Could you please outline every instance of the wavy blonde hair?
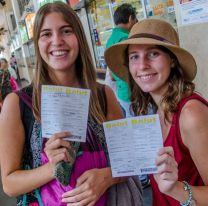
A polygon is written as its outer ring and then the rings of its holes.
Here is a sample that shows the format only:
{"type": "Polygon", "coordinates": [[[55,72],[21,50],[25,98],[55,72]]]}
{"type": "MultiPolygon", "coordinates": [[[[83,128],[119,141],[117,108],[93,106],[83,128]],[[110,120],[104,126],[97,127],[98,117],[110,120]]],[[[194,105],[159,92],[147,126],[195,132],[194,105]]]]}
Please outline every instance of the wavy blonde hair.
{"type": "MultiPolygon", "coordinates": [[[[159,49],[168,54],[174,63],[174,65],[171,69],[171,71],[168,80],[168,89],[164,95],[164,96],[161,101],[161,105],[164,112],[165,120],[169,122],[170,122],[170,118],[171,114],[177,111],[177,109],[178,105],[182,98],[190,96],[193,92],[195,88],[195,86],[192,82],[185,79],[184,76],[183,71],[176,57],[171,51],[166,48],[161,46],[157,46],[159,49]]],[[[148,114],[148,110],[151,106],[154,110],[157,110],[157,106],[150,94],[148,93],[143,92],[135,82],[132,77],[130,73],[129,72],[130,86],[132,92],[131,97],[132,104],[131,105],[132,111],[133,111],[135,115],[143,115],[148,114]]]]}
{"type": "Polygon", "coordinates": [[[48,66],[42,58],[39,51],[38,42],[41,28],[43,24],[44,19],[47,14],[54,12],[60,13],[63,17],[66,22],[71,26],[77,38],[79,45],[79,52],[78,56],[76,60],[76,70],[75,70],[78,80],[82,86],[82,88],[87,88],[91,90],[90,105],[90,113],[97,122],[101,123],[105,120],[105,116],[98,99],[98,85],[96,82],[96,75],[95,70],[89,48],[82,25],[79,18],[69,5],[65,4],[61,2],[57,2],[53,3],[49,3],[41,7],[38,11],[35,18],[33,36],[34,43],[36,54],[36,64],[35,75],[33,83],[33,112],[35,117],[39,122],[41,119],[41,87],[43,84],[47,84],[51,85],[55,84],[49,74],[48,70],[48,66]]]}

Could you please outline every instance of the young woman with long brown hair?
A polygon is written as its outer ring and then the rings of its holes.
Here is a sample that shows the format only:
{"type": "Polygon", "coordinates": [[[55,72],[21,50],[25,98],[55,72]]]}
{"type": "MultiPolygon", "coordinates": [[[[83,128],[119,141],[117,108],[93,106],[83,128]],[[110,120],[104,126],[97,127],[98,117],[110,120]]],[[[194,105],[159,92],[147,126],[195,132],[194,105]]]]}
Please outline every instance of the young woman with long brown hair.
{"type": "MultiPolygon", "coordinates": [[[[34,204],[45,205],[71,205],[90,206],[92,205],[103,206],[107,204],[114,205],[114,198],[119,200],[116,187],[129,189],[133,183],[137,187],[139,192],[140,186],[138,180],[134,180],[133,178],[125,179],[112,178],[111,170],[109,166],[106,144],[104,135],[101,123],[106,120],[110,120],[122,118],[122,113],[114,95],[110,88],[97,83],[95,71],[89,49],[80,20],[74,11],[67,5],[63,3],[58,2],[47,4],[40,8],[36,15],[34,26],[34,42],[36,53],[36,64],[35,77],[32,87],[24,89],[32,98],[32,110],[34,115],[26,121],[22,120],[19,104],[23,103],[15,93],[8,96],[5,101],[0,119],[0,150],[2,173],[2,179],[4,191],[11,196],[15,196],[20,195],[18,199],[18,205],[22,205],[26,198],[26,205],[34,204]],[[91,91],[87,132],[86,143],[81,143],[78,149],[81,154],[76,158],[68,185],[64,186],[57,181],[54,176],[54,169],[60,161],[70,162],[72,158],[69,154],[68,150],[72,149],[70,142],[63,139],[71,134],[64,131],[53,135],[48,141],[43,141],[41,135],[41,85],[52,85],[67,86],[81,88],[87,88],[91,91]],[[109,188],[116,188],[111,192],[116,195],[107,194],[109,188]],[[30,170],[24,170],[29,164],[30,170]],[[128,187],[124,185],[128,183],[128,187]],[[40,188],[39,193],[37,188],[40,188]]],[[[132,201],[133,205],[141,205],[141,194],[135,192],[136,202],[132,201]]],[[[130,203],[132,194],[131,191],[129,198],[122,199],[130,203]]],[[[24,115],[28,115],[29,109],[25,106],[26,111],[24,115]]],[[[124,198],[121,193],[120,198],[124,198]]]]}

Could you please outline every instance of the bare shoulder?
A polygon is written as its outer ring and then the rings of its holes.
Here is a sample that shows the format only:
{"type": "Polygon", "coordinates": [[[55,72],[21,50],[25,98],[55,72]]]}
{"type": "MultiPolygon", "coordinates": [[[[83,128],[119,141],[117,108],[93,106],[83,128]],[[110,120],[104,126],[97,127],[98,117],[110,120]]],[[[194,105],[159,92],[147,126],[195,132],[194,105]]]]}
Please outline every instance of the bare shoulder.
{"type": "Polygon", "coordinates": [[[20,110],[19,105],[19,98],[16,93],[11,93],[5,98],[0,116],[0,136],[1,146],[9,147],[11,143],[15,146],[15,142],[18,143],[24,138],[24,130],[21,118],[20,110]]]}
{"type": "Polygon", "coordinates": [[[184,106],[181,112],[181,113],[180,117],[181,121],[185,123],[185,125],[189,125],[194,123],[194,124],[200,121],[200,122],[208,118],[208,106],[201,102],[202,101],[196,100],[189,100],[184,106]]]}
{"type": "Polygon", "coordinates": [[[19,106],[19,99],[18,95],[14,93],[10,93],[5,99],[3,104],[1,114],[0,116],[2,117],[6,116],[10,116],[11,113],[14,116],[18,115],[19,113],[20,115],[19,106]]]}
{"type": "Polygon", "coordinates": [[[192,137],[197,134],[198,138],[203,134],[207,133],[208,136],[208,129],[207,125],[208,113],[208,106],[205,105],[205,104],[198,100],[189,100],[184,106],[181,112],[180,119],[180,125],[181,133],[185,134],[184,136],[182,135],[183,140],[188,143],[191,140],[191,136],[192,137]],[[189,137],[186,138],[186,133],[189,137]]]}
{"type": "Polygon", "coordinates": [[[6,136],[12,136],[12,134],[15,134],[19,132],[21,133],[23,131],[22,127],[23,128],[20,111],[19,102],[19,98],[16,93],[12,93],[6,96],[8,97],[5,98],[1,112],[0,119],[0,134],[4,134],[6,136]]]}
{"type": "Polygon", "coordinates": [[[122,110],[121,109],[117,99],[113,91],[109,86],[105,85],[105,90],[107,102],[107,120],[113,120],[123,118],[122,110]]]}

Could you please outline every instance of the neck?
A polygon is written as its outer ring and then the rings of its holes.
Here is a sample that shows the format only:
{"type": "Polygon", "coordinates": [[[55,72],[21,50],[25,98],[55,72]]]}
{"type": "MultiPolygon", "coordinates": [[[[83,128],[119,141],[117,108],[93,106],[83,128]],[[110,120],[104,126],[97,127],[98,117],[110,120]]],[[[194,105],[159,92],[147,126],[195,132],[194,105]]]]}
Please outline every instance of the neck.
{"type": "Polygon", "coordinates": [[[151,93],[151,95],[158,108],[159,108],[161,104],[162,96],[159,94],[155,94],[151,93]]]}
{"type": "Polygon", "coordinates": [[[124,24],[123,23],[116,25],[117,28],[121,28],[126,30],[129,31],[129,28],[127,24],[124,24]]]}
{"type": "Polygon", "coordinates": [[[152,92],[150,92],[150,94],[152,97],[154,101],[158,107],[159,109],[161,106],[161,102],[164,96],[168,89],[168,84],[165,85],[156,91],[152,92]]]}
{"type": "Polygon", "coordinates": [[[70,70],[66,72],[67,71],[59,71],[52,74],[50,76],[55,85],[63,86],[76,87],[80,87],[80,82],[78,80],[74,69],[72,70],[70,70]]]}

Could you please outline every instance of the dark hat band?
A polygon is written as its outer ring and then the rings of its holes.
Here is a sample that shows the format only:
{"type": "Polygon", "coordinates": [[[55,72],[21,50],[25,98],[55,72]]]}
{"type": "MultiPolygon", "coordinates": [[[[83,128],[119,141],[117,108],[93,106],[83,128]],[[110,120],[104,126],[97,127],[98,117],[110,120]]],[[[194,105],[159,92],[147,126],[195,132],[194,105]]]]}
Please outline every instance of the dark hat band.
{"type": "Polygon", "coordinates": [[[143,33],[139,34],[136,34],[130,37],[129,38],[129,39],[138,38],[149,38],[157,40],[168,43],[175,45],[177,45],[175,43],[171,42],[164,38],[153,34],[143,33]]]}

